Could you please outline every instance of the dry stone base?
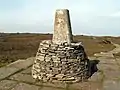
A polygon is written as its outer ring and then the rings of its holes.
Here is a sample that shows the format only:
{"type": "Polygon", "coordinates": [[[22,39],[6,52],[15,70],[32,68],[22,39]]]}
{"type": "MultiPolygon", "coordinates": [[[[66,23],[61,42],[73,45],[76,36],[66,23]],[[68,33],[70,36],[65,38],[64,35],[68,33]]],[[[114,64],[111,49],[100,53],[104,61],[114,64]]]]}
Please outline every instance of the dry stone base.
{"type": "Polygon", "coordinates": [[[49,81],[54,82],[58,81],[65,82],[78,82],[83,80],[87,78],[88,70],[88,62],[89,62],[85,53],[84,50],[83,45],[82,47],[81,43],[71,43],[70,45],[65,42],[66,43],[58,44],[54,44],[50,41],[42,41],[40,44],[36,57],[36,59],[33,65],[32,70],[32,74],[33,78],[44,81],[45,82],[49,81]]]}

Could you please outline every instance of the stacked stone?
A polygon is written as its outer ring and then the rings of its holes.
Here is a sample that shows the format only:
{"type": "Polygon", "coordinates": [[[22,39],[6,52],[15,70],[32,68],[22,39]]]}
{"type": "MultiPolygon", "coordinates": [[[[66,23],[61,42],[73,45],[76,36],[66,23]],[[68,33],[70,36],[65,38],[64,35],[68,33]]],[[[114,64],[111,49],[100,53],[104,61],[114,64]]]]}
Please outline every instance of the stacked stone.
{"type": "Polygon", "coordinates": [[[81,81],[87,78],[88,68],[88,60],[83,47],[81,44],[82,43],[74,43],[68,44],[67,42],[60,44],[54,44],[50,41],[42,41],[40,44],[38,51],[36,55],[36,59],[33,65],[32,72],[32,74],[33,78],[41,80],[45,82],[47,81],[51,81],[53,82],[57,80],[57,81],[68,82],[76,82],[81,81]]]}

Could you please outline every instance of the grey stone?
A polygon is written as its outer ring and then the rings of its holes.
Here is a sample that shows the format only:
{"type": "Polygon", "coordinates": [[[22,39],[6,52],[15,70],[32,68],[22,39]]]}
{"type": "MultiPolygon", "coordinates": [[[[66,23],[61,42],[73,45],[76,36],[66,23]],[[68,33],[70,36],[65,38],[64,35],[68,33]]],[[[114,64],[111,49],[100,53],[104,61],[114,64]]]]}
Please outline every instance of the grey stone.
{"type": "Polygon", "coordinates": [[[48,48],[47,47],[43,47],[42,50],[48,50],[48,48]]]}
{"type": "Polygon", "coordinates": [[[65,49],[70,50],[74,50],[74,48],[69,47],[65,47],[65,49]]]}
{"type": "Polygon", "coordinates": [[[99,70],[106,71],[117,71],[115,70],[119,71],[119,66],[116,64],[98,64],[97,66],[99,70]]]}
{"type": "Polygon", "coordinates": [[[52,60],[52,57],[50,56],[46,56],[45,59],[46,63],[47,62],[52,60]]]}
{"type": "Polygon", "coordinates": [[[60,45],[59,48],[64,48],[66,46],[60,45]]]}
{"type": "Polygon", "coordinates": [[[60,45],[57,44],[51,44],[52,49],[54,47],[56,48],[60,45]]]}
{"type": "Polygon", "coordinates": [[[15,80],[20,82],[24,82],[35,83],[35,79],[33,79],[32,75],[30,75],[18,73],[19,74],[15,74],[15,75],[9,77],[10,80],[15,80]]]}
{"type": "Polygon", "coordinates": [[[72,46],[80,46],[78,45],[82,46],[82,42],[78,42],[76,43],[71,43],[72,46]]]}
{"type": "Polygon", "coordinates": [[[25,69],[32,65],[34,60],[34,57],[30,58],[26,59],[28,60],[19,60],[8,65],[4,67],[0,68],[0,80],[1,80],[8,77],[9,76],[17,72],[23,70],[21,69],[25,69]]]}
{"type": "MultiPolygon", "coordinates": [[[[36,85],[39,85],[44,87],[44,88],[48,87],[48,90],[52,89],[53,90],[58,89],[59,90],[60,89],[65,90],[65,83],[57,82],[59,81],[54,81],[53,83],[49,82],[37,82],[36,85]]],[[[46,89],[41,89],[44,90],[46,89]]]]}
{"type": "Polygon", "coordinates": [[[53,56],[57,55],[54,53],[49,53],[49,55],[53,56]]]}
{"type": "Polygon", "coordinates": [[[43,40],[42,43],[44,43],[49,44],[53,42],[50,40],[43,40]]]}
{"type": "Polygon", "coordinates": [[[108,58],[104,56],[105,57],[100,57],[96,59],[101,61],[98,63],[100,64],[106,64],[115,65],[116,63],[115,59],[113,58],[108,58]]]}
{"type": "Polygon", "coordinates": [[[0,81],[0,90],[10,90],[17,85],[17,82],[8,80],[2,80],[4,81],[0,81]]]}
{"type": "Polygon", "coordinates": [[[120,90],[120,81],[112,80],[106,80],[108,81],[104,81],[103,86],[103,90],[120,90]]]}
{"type": "Polygon", "coordinates": [[[64,89],[51,87],[44,87],[40,90],[64,90],[64,89]]]}
{"type": "Polygon", "coordinates": [[[76,79],[73,77],[67,77],[69,78],[65,78],[62,80],[69,81],[74,81],[76,79]]]}
{"type": "Polygon", "coordinates": [[[103,73],[99,71],[100,72],[96,72],[87,80],[94,82],[101,82],[104,78],[104,74],[103,73]]]}
{"type": "Polygon", "coordinates": [[[44,54],[46,53],[46,50],[41,50],[41,53],[44,54]]]}
{"type": "Polygon", "coordinates": [[[55,19],[54,28],[53,41],[52,39],[53,43],[54,43],[58,44],[66,42],[71,43],[73,39],[72,34],[71,25],[70,21],[69,12],[67,9],[59,9],[61,10],[57,10],[56,13],[55,19]]]}
{"type": "Polygon", "coordinates": [[[44,47],[49,48],[50,46],[50,44],[45,44],[44,47]]]}
{"type": "Polygon", "coordinates": [[[4,79],[11,75],[12,74],[13,74],[18,71],[22,69],[20,69],[12,67],[3,67],[1,68],[0,69],[0,80],[4,79]]]}
{"type": "Polygon", "coordinates": [[[60,51],[64,51],[66,49],[62,48],[59,48],[56,50],[60,51]]]}
{"type": "Polygon", "coordinates": [[[63,74],[59,74],[55,76],[56,78],[61,79],[66,75],[63,74]]]}
{"type": "Polygon", "coordinates": [[[30,67],[26,69],[20,72],[20,73],[25,74],[31,75],[31,69],[33,68],[30,67]]]}
{"type": "Polygon", "coordinates": [[[120,67],[120,58],[115,58],[115,60],[118,66],[120,67]]]}
{"type": "Polygon", "coordinates": [[[44,61],[45,60],[44,56],[38,56],[35,58],[41,61],[44,61]]]}
{"type": "Polygon", "coordinates": [[[38,51],[36,56],[44,56],[45,58],[46,54],[44,53],[45,54],[41,53],[38,53],[38,51]]]}
{"type": "Polygon", "coordinates": [[[52,56],[53,63],[54,62],[60,61],[60,58],[56,57],[57,56],[52,56]]]}
{"type": "Polygon", "coordinates": [[[112,53],[108,53],[100,52],[102,53],[98,53],[94,54],[94,56],[99,57],[105,56],[106,57],[114,58],[113,54],[112,53]]]}
{"type": "Polygon", "coordinates": [[[35,57],[30,57],[32,58],[29,58],[25,60],[18,60],[6,66],[8,67],[12,67],[21,69],[21,68],[25,69],[33,64],[33,63],[35,59],[35,57]]]}
{"type": "Polygon", "coordinates": [[[105,70],[104,73],[105,79],[108,80],[115,80],[113,79],[118,80],[120,79],[120,71],[114,70],[105,70]]]}
{"type": "Polygon", "coordinates": [[[40,90],[42,88],[39,86],[31,85],[24,83],[20,83],[13,88],[10,90],[40,90]]]}

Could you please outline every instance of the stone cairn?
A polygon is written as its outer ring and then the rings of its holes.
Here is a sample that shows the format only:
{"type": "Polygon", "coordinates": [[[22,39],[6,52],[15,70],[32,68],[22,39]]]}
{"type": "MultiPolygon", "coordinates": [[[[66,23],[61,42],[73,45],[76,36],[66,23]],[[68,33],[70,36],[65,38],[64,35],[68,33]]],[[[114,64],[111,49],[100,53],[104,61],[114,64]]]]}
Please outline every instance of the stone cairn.
{"type": "Polygon", "coordinates": [[[36,55],[36,59],[33,65],[32,70],[32,74],[33,78],[38,79],[36,80],[41,80],[44,82],[48,82],[48,81],[52,82],[56,81],[65,82],[77,82],[82,81],[86,79],[87,79],[88,75],[88,67],[89,61],[82,45],[81,42],[76,43],[74,42],[73,41],[71,26],[70,22],[69,11],[66,9],[59,9],[61,10],[57,10],[56,13],[55,19],[54,30],[53,39],[51,40],[45,40],[40,43],[38,51],[36,55]]]}

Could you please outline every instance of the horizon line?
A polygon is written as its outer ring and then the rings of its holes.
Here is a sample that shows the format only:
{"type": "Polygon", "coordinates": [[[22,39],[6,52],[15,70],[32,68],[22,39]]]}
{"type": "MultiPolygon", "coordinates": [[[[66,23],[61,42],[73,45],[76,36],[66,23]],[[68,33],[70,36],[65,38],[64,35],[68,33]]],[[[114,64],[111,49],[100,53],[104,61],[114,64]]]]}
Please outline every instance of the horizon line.
{"type": "MultiPolygon", "coordinates": [[[[42,33],[38,32],[0,32],[1,35],[2,33],[5,34],[18,34],[16,33],[23,34],[54,34],[49,32],[48,33],[46,32],[40,32],[42,33]]],[[[78,36],[76,35],[87,36],[95,36],[102,37],[106,36],[111,37],[120,37],[120,35],[99,35],[87,34],[83,33],[85,34],[82,33],[80,34],[73,34],[71,35],[78,36]]]]}

